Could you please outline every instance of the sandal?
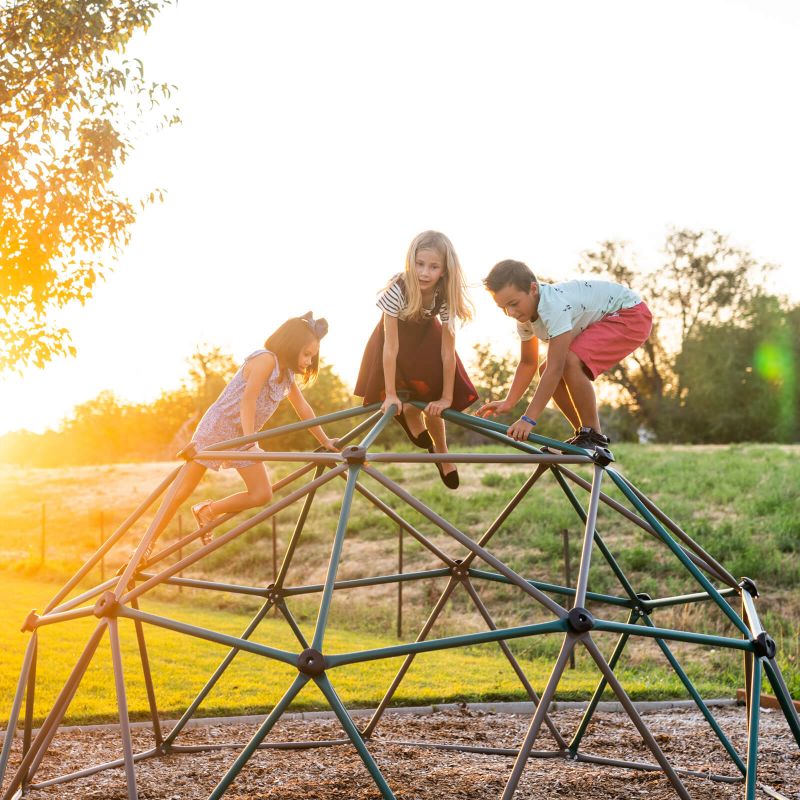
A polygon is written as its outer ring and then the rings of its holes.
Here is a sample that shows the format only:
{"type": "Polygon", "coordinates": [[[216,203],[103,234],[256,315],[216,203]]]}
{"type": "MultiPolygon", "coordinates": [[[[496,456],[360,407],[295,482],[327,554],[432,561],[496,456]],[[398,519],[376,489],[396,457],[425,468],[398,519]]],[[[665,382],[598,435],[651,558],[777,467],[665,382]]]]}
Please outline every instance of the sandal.
{"type": "MultiPolygon", "coordinates": [[[[196,504],[191,507],[191,512],[197,524],[198,528],[203,528],[215,519],[215,515],[208,513],[213,500],[205,500],[196,504]]],[[[204,545],[210,544],[213,539],[213,531],[209,530],[204,532],[201,536],[201,543],[204,545]]]]}
{"type": "MultiPolygon", "coordinates": [[[[152,555],[152,545],[145,550],[142,560],[139,563],[135,571],[135,573],[146,567],[152,555]]],[[[136,551],[136,547],[130,554],[128,559],[120,566],[116,573],[116,576],[120,576],[124,573],[132,559],[134,558],[136,551]]]]}

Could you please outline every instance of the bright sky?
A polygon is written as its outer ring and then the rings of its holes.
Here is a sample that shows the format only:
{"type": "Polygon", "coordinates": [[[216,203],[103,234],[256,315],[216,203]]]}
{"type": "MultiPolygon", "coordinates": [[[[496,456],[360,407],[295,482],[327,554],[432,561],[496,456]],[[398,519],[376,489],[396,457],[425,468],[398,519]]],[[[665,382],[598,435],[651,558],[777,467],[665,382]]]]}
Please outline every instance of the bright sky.
{"type": "Polygon", "coordinates": [[[514,256],[551,278],[572,278],[581,252],[610,237],[629,240],[645,268],[656,265],[668,226],[718,229],[762,260],[782,264],[775,287],[800,301],[800,202],[800,108],[796,100],[800,58],[800,5],[794,0],[619,1],[615,3],[445,0],[407,2],[192,0],[166,10],[129,52],[143,59],[149,78],[176,83],[183,125],[142,140],[119,179],[123,190],[137,197],[158,186],[167,190],[166,202],[147,209],[135,226],[132,243],[89,305],[64,312],[79,356],[0,381],[0,431],[54,427],[75,405],[109,388],[126,400],[149,401],[186,374],[186,358],[200,341],[220,345],[241,359],[286,318],[312,309],[331,323],[321,354],[352,386],[364,343],[378,319],[374,293],[399,269],[411,238],[428,227],[442,230],[452,239],[473,289],[478,320],[458,334],[458,349],[468,363],[474,342],[489,340],[498,351],[517,348],[512,326],[491,303],[479,282],[496,260],[514,256]]]}

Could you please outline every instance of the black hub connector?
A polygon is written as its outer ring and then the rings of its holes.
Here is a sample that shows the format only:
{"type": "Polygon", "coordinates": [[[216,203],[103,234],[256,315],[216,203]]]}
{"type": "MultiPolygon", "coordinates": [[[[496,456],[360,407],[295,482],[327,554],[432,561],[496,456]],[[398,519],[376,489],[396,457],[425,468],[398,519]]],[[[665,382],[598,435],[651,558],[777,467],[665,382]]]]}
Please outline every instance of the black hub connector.
{"type": "Polygon", "coordinates": [[[750,642],[754,645],[756,656],[763,657],[770,659],[774,658],[777,650],[775,641],[765,632],[762,632],[750,642]]]}
{"type": "Polygon", "coordinates": [[[610,450],[606,448],[597,446],[590,456],[595,463],[601,466],[605,466],[611,463],[615,460],[610,450]]]}
{"type": "Polygon", "coordinates": [[[639,611],[644,614],[649,613],[648,603],[653,599],[648,593],[637,593],[636,596],[640,603],[639,611]]]}
{"type": "Polygon", "coordinates": [[[455,560],[455,565],[451,569],[451,575],[458,580],[462,580],[467,577],[469,572],[468,567],[464,567],[461,559],[455,560]]]}
{"type": "Polygon", "coordinates": [[[567,621],[570,628],[577,633],[584,633],[593,629],[595,622],[591,613],[584,608],[577,607],[569,610],[567,621]]]}
{"type": "Polygon", "coordinates": [[[363,447],[352,445],[343,449],[341,453],[345,460],[350,464],[358,463],[363,464],[366,459],[367,450],[363,447]]]}
{"type": "Polygon", "coordinates": [[[191,441],[187,446],[180,450],[176,455],[176,457],[181,458],[187,461],[193,460],[197,454],[198,450],[197,445],[191,441]]]}
{"type": "Polygon", "coordinates": [[[310,676],[314,677],[323,673],[327,666],[323,655],[318,651],[312,648],[308,648],[299,655],[297,661],[297,667],[299,671],[310,676]]]}
{"type": "Polygon", "coordinates": [[[756,583],[752,579],[748,577],[742,577],[739,585],[742,590],[746,591],[754,598],[758,598],[759,596],[756,583]]]}
{"type": "Polygon", "coordinates": [[[270,583],[266,588],[264,592],[264,598],[269,601],[275,604],[281,601],[283,597],[283,593],[281,589],[276,588],[274,584],[270,583]]]}
{"type": "Polygon", "coordinates": [[[117,615],[119,603],[115,595],[112,591],[107,591],[97,601],[93,609],[93,614],[98,618],[113,617],[117,615]]]}
{"type": "Polygon", "coordinates": [[[38,624],[40,618],[35,609],[30,611],[26,617],[20,630],[21,632],[34,631],[38,624]]]}

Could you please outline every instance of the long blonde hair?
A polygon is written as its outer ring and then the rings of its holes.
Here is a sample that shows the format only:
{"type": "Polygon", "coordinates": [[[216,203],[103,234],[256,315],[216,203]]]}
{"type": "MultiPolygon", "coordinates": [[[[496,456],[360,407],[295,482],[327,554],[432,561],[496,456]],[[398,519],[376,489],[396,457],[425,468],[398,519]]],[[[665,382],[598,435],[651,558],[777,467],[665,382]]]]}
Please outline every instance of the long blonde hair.
{"type": "Polygon", "coordinates": [[[418,251],[428,249],[436,251],[443,260],[444,272],[441,280],[444,298],[449,312],[448,328],[455,333],[455,319],[466,322],[473,318],[474,308],[467,292],[467,287],[458,257],[452,244],[448,237],[437,231],[428,230],[416,236],[410,244],[406,258],[404,274],[406,305],[399,315],[401,319],[420,319],[423,315],[423,307],[421,291],[414,267],[418,251]]]}

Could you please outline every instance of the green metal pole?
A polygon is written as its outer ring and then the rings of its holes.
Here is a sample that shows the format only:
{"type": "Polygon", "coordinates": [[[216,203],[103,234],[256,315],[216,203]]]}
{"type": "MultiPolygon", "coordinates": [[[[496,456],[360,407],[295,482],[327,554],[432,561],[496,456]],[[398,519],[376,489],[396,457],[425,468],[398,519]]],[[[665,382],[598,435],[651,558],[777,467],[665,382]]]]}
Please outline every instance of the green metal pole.
{"type": "Polygon", "coordinates": [[[328,655],[326,660],[330,668],[348,664],[394,657],[466,646],[497,642],[502,640],[526,637],[550,633],[564,633],[567,629],[567,622],[562,619],[548,622],[479,632],[392,646],[370,650],[328,655]]]}
{"type": "Polygon", "coordinates": [[[607,471],[612,480],[650,525],[686,568],[700,584],[739,631],[749,638],[751,633],[745,624],[731,606],[719,593],[717,589],[700,571],[694,564],[689,557],[621,477],[610,467],[607,471]]]}
{"type": "Polygon", "coordinates": [[[705,634],[654,627],[650,628],[638,626],[629,626],[625,623],[595,619],[594,629],[598,631],[607,631],[619,633],[627,632],[636,635],[655,639],[660,638],[710,646],[715,646],[744,651],[753,652],[755,646],[748,640],[736,639],[709,634],[705,634]]]}
{"type": "MultiPolygon", "coordinates": [[[[228,653],[194,700],[189,706],[164,741],[165,747],[171,745],[181,731],[192,717],[200,705],[216,684],[240,650],[234,646],[228,653]]],[[[272,600],[267,600],[240,636],[243,640],[249,639],[272,606],[272,600]]]]}
{"type": "Polygon", "coordinates": [[[309,680],[309,676],[299,673],[283,697],[262,724],[209,796],[208,800],[219,800],[225,792],[274,725],[283,714],[296,696],[309,680]]]}
{"type": "Polygon", "coordinates": [[[316,684],[325,696],[349,738],[354,746],[385,800],[395,800],[395,796],[366,746],[359,732],[353,723],[346,709],[335,692],[327,676],[324,673],[314,679],[316,684]]]}
{"type": "MultiPolygon", "coordinates": [[[[289,569],[297,546],[314,498],[316,492],[314,491],[306,495],[299,515],[288,544],[279,570],[274,580],[274,587],[279,590],[282,589],[287,573],[289,569]]],[[[322,465],[316,467],[314,478],[316,480],[322,475],[324,468],[322,465]]]]}
{"type": "Polygon", "coordinates": [[[134,610],[121,605],[117,612],[119,616],[141,621],[179,633],[270,658],[296,667],[297,654],[293,653],[213,631],[146,612],[134,610]]]}
{"type": "Polygon", "coordinates": [[[16,729],[28,679],[36,648],[37,633],[34,631],[32,638],[28,642],[21,669],[16,691],[6,730],[2,751],[0,755],[0,786],[2,786],[10,752],[16,729]]]}
{"type": "Polygon", "coordinates": [[[267,440],[280,435],[306,429],[314,426],[327,424],[372,412],[381,407],[378,402],[367,406],[356,407],[298,422],[217,443],[204,448],[204,451],[217,451],[241,447],[239,446],[267,440]]]}
{"type": "Polygon", "coordinates": [[[359,465],[352,465],[350,469],[341,505],[340,513],[331,553],[327,575],[320,603],[319,611],[312,643],[312,648],[321,652],[333,595],[335,580],[341,558],[343,544],[359,470],[359,465]]]}
{"type": "Polygon", "coordinates": [[[800,718],[792,700],[791,695],[777,663],[774,659],[764,659],[764,669],[789,726],[799,747],[800,745],[800,718]]]}
{"type": "MultiPolygon", "coordinates": [[[[724,733],[697,690],[665,642],[659,638],[656,642],[703,715],[739,770],[744,776],[746,768],[738,753],[724,733]]],[[[643,621],[646,626],[654,627],[653,622],[647,615],[643,615],[643,621]]]]}

